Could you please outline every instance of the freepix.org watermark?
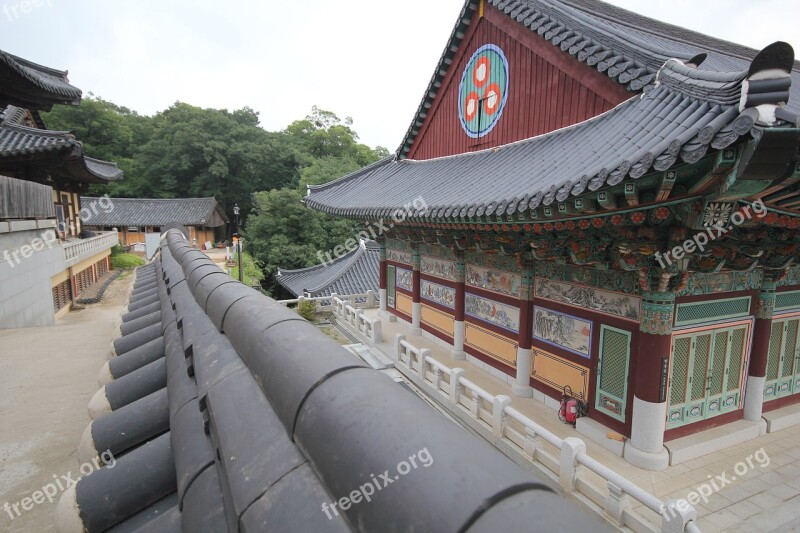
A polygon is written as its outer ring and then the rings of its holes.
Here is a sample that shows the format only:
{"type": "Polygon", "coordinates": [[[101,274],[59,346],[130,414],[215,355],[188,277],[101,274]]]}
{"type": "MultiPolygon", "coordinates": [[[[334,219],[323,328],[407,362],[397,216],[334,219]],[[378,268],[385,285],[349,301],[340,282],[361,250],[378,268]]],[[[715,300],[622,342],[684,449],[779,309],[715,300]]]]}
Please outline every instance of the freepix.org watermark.
{"type": "Polygon", "coordinates": [[[696,234],[691,238],[676,246],[669,250],[664,254],[656,251],[655,258],[661,268],[665,268],[673,263],[673,261],[678,261],[691,254],[696,252],[703,253],[707,244],[722,236],[733,228],[742,224],[747,220],[752,219],[754,213],[757,218],[763,218],[767,213],[767,209],[760,198],[751,204],[743,206],[740,210],[736,211],[731,214],[728,226],[720,225],[707,227],[705,232],[701,232],[696,234]]]}
{"type": "Polygon", "coordinates": [[[712,495],[743,476],[756,467],[755,463],[762,468],[768,466],[772,460],[763,447],[734,465],[733,474],[724,471],[718,475],[708,475],[708,481],[699,485],[684,498],[676,500],[674,508],[668,510],[662,505],[661,514],[670,520],[680,512],[688,512],[690,505],[694,506],[702,502],[707,503],[712,495]]]}
{"type": "MultiPolygon", "coordinates": [[[[55,230],[49,229],[44,231],[37,237],[33,238],[30,242],[12,250],[3,250],[2,255],[2,260],[8,263],[11,268],[13,268],[25,260],[33,256],[34,253],[53,248],[58,241],[58,236],[55,230]]],[[[82,223],[88,223],[93,217],[101,212],[110,213],[114,208],[114,204],[107,194],[97,200],[90,203],[82,207],[79,211],[79,216],[82,223]]],[[[71,224],[68,226],[60,226],[60,230],[65,233],[67,228],[74,232],[76,228],[71,224]]]]}
{"type": "Polygon", "coordinates": [[[401,461],[396,467],[397,474],[392,475],[388,469],[376,477],[374,473],[370,475],[371,480],[354,490],[348,495],[330,503],[324,502],[322,506],[322,510],[330,520],[339,515],[337,504],[340,510],[346,511],[353,505],[363,501],[370,502],[373,495],[385,488],[418,467],[429,468],[433,463],[433,459],[426,447],[408,457],[408,461],[401,461]]]}
{"type": "Polygon", "coordinates": [[[71,471],[64,475],[53,474],[54,481],[45,485],[40,489],[33,492],[31,494],[14,503],[4,502],[3,509],[9,516],[13,520],[18,517],[24,512],[30,511],[36,505],[46,503],[52,503],[57,496],[76,483],[81,478],[89,475],[96,470],[98,470],[105,464],[108,469],[113,468],[116,464],[116,460],[110,450],[106,450],[99,457],[95,457],[91,463],[85,463],[79,466],[79,477],[75,480],[71,471]]]}
{"type": "Polygon", "coordinates": [[[390,223],[382,218],[377,222],[369,224],[366,229],[361,231],[353,238],[347,240],[343,243],[326,252],[318,251],[317,256],[322,265],[327,266],[331,264],[340,257],[356,249],[359,245],[361,241],[373,240],[389,231],[397,224],[401,223],[413,214],[424,215],[428,210],[428,206],[424,199],[420,196],[393,212],[390,223]]]}
{"type": "Polygon", "coordinates": [[[45,6],[52,7],[52,0],[22,0],[15,2],[3,4],[2,10],[8,21],[12,22],[21,17],[30,14],[33,10],[45,6]]]}

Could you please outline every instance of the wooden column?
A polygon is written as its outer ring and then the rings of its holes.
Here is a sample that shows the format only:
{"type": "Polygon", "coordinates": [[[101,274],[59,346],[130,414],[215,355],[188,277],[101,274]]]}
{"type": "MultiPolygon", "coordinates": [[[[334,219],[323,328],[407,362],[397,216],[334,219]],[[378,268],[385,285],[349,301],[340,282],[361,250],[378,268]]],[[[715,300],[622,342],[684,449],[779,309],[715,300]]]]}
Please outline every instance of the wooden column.
{"type": "Polygon", "coordinates": [[[464,352],[465,330],[465,260],[463,250],[456,252],[456,275],[454,321],[454,326],[453,349],[452,355],[455,359],[466,360],[466,353],[464,352]]]}
{"type": "Polygon", "coordinates": [[[775,305],[777,282],[764,280],[762,284],[758,297],[753,335],[753,339],[746,385],[744,412],[744,419],[756,421],[761,419],[763,408],[766,370],[768,361],[768,356],[772,325],[772,319],[775,305]]]}
{"type": "Polygon", "coordinates": [[[520,316],[518,342],[516,362],[516,380],[512,387],[512,392],[515,396],[532,397],[533,389],[530,385],[530,377],[532,369],[532,346],[531,342],[532,330],[533,284],[535,271],[532,259],[525,259],[522,265],[522,283],[520,288],[519,301],[520,316]]]}
{"type": "Polygon", "coordinates": [[[668,466],[669,456],[663,445],[666,417],[666,399],[667,371],[671,354],[671,338],[675,300],[675,294],[671,292],[654,292],[643,293],[638,343],[636,344],[634,381],[633,385],[634,395],[630,446],[625,446],[625,458],[638,467],[650,470],[662,470],[668,466]]]}
{"type": "Polygon", "coordinates": [[[412,280],[412,334],[417,335],[421,335],[422,333],[420,325],[421,317],[420,276],[420,270],[421,262],[419,248],[418,244],[414,242],[412,250],[413,265],[412,280]]]}

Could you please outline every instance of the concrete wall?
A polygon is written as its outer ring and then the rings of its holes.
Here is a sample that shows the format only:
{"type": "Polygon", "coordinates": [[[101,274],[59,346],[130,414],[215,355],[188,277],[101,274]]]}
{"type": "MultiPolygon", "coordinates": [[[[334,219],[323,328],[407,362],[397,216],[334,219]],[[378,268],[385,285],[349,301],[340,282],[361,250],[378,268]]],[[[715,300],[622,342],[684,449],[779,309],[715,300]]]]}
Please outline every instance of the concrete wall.
{"type": "Polygon", "coordinates": [[[65,270],[64,250],[57,241],[49,248],[46,243],[41,251],[33,251],[30,257],[24,258],[18,251],[23,245],[29,245],[36,239],[41,239],[45,229],[33,229],[0,234],[0,329],[23,327],[45,326],[54,325],[54,315],[51,285],[51,278],[65,270]],[[17,260],[12,256],[17,251],[17,260]]]}

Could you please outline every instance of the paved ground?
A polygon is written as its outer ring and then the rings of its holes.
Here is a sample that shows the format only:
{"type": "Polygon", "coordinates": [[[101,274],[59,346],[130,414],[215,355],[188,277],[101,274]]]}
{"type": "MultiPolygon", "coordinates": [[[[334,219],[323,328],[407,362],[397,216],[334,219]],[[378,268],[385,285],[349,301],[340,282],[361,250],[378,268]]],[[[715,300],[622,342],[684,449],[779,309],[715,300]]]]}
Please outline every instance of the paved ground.
{"type": "MultiPolygon", "coordinates": [[[[703,491],[710,492],[706,502],[697,505],[699,528],[705,532],[727,531],[747,533],[800,531],[800,426],[791,427],[669,468],[662,472],[651,472],[637,468],[588,439],[571,427],[558,421],[556,411],[533,399],[513,397],[508,384],[480,369],[469,362],[452,358],[448,349],[423,337],[411,335],[410,329],[400,323],[382,321],[384,341],[378,348],[390,355],[393,351],[393,340],[396,333],[404,334],[407,340],[417,347],[430,349],[433,357],[448,366],[464,368],[467,378],[494,395],[501,394],[512,396],[514,407],[536,422],[562,438],[572,436],[586,441],[588,454],[663,500],[685,498],[702,485],[709,484],[703,491]],[[746,461],[750,455],[752,467],[746,461]],[[720,488],[715,491],[712,481],[720,488]]],[[[365,311],[369,318],[377,318],[377,309],[365,311]]],[[[644,514],[652,519],[653,514],[644,514]]]]}
{"type": "MultiPolygon", "coordinates": [[[[76,478],[79,467],[75,453],[82,434],[89,422],[87,411],[88,402],[97,389],[97,374],[108,356],[112,334],[118,323],[132,277],[130,273],[108,286],[103,302],[69,313],[53,327],[0,330],[0,506],[19,502],[53,481],[62,476],[76,478]]],[[[54,511],[59,493],[52,503],[47,502],[36,504],[27,512],[18,506],[21,515],[11,518],[6,510],[0,508],[0,531],[54,531],[54,511]]]]}

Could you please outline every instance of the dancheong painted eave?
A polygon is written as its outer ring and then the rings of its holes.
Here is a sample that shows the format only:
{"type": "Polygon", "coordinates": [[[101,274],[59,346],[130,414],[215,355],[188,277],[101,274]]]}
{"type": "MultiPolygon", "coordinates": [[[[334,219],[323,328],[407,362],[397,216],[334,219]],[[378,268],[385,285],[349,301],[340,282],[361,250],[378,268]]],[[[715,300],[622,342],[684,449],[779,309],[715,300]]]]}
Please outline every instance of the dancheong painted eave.
{"type": "Polygon", "coordinates": [[[640,178],[649,173],[668,170],[682,164],[695,164],[707,155],[744,141],[759,139],[766,130],[789,130],[798,128],[798,114],[786,106],[792,81],[793,51],[789,44],[778,42],[764,49],[744,71],[722,72],[700,70],[677,60],[668,60],[659,71],[653,88],[588,121],[526,140],[482,151],[421,161],[388,158],[331,183],[310,187],[305,202],[310,207],[338,215],[368,219],[390,216],[416,198],[423,198],[426,205],[424,212],[413,212],[410,216],[423,220],[456,221],[473,220],[477,217],[509,215],[528,211],[640,178]]]}

